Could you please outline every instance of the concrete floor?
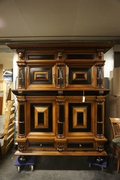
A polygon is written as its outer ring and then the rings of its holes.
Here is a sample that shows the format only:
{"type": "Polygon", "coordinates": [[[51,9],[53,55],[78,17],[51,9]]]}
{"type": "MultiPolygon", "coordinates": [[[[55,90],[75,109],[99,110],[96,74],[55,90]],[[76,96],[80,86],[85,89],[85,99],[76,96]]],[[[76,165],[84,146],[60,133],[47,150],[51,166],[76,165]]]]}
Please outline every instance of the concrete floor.
{"type": "Polygon", "coordinates": [[[0,180],[51,180],[120,180],[120,173],[117,173],[116,170],[117,163],[117,159],[116,157],[113,163],[111,155],[109,155],[107,168],[102,171],[100,167],[94,166],[93,165],[90,169],[87,161],[87,157],[54,157],[46,156],[44,157],[36,156],[34,170],[32,171],[26,166],[22,167],[20,173],[18,173],[17,169],[14,165],[14,164],[16,160],[16,156],[14,156],[15,149],[11,148],[8,152],[3,158],[0,162],[0,180]]]}

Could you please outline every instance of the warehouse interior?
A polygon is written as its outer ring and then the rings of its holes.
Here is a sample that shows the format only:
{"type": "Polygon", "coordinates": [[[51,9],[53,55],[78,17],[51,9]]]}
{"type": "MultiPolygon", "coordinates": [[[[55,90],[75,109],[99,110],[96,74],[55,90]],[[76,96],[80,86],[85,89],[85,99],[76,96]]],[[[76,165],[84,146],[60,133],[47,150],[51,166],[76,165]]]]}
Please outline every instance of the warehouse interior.
{"type": "Polygon", "coordinates": [[[119,21],[120,9],[120,0],[100,0],[60,0],[36,0],[32,1],[26,0],[0,0],[0,98],[0,102],[2,101],[2,107],[0,103],[1,116],[5,115],[7,107],[8,109],[9,100],[13,100],[9,108],[13,107],[15,114],[14,134],[12,143],[8,149],[3,149],[1,154],[0,165],[0,177],[4,180],[12,180],[14,179],[23,180],[29,177],[29,179],[40,179],[45,180],[50,179],[57,180],[61,179],[68,180],[88,179],[92,180],[97,179],[120,179],[120,173],[116,171],[118,161],[118,155],[116,151],[114,162],[112,158],[112,135],[111,126],[109,121],[109,117],[116,118],[120,118],[120,85],[119,81],[120,71],[120,25],[119,21]],[[22,167],[19,174],[15,166],[16,157],[14,154],[17,148],[15,141],[18,129],[18,125],[16,121],[18,117],[17,110],[17,100],[15,95],[10,90],[18,88],[18,69],[16,61],[18,60],[18,55],[14,49],[10,48],[10,45],[44,44],[54,44],[90,44],[98,44],[107,45],[111,47],[104,55],[105,64],[104,67],[104,88],[109,89],[109,93],[106,97],[105,103],[104,132],[107,141],[105,145],[105,149],[108,154],[107,167],[103,169],[99,166],[95,166],[89,167],[89,163],[87,161],[88,156],[38,156],[35,159],[35,165],[33,173],[28,167],[22,167]],[[5,73],[9,73],[6,76],[5,73]]]}

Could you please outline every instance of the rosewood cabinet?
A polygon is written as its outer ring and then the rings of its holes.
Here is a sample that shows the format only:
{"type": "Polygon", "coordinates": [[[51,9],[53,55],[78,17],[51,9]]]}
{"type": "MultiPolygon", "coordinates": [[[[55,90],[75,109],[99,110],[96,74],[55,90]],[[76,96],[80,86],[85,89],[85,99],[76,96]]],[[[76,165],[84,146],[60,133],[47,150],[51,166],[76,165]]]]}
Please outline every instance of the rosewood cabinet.
{"type": "Polygon", "coordinates": [[[18,150],[15,154],[36,155],[70,155],[83,156],[90,155],[94,156],[99,155],[103,156],[107,154],[104,149],[104,145],[107,140],[104,136],[104,126],[105,98],[109,91],[110,90],[104,88],[104,53],[109,50],[112,46],[111,44],[101,44],[57,43],[40,43],[36,44],[30,43],[32,44],[8,44],[9,47],[18,53],[18,58],[17,62],[18,68],[18,89],[11,90],[17,96],[18,104],[18,136],[15,141],[18,142],[18,150]]]}

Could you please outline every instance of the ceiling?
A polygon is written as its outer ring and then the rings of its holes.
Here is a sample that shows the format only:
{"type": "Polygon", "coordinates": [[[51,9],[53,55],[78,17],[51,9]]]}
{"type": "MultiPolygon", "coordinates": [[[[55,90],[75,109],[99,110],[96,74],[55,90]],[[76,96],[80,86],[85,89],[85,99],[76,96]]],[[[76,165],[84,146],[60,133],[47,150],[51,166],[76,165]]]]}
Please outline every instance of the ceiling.
{"type": "Polygon", "coordinates": [[[84,42],[103,42],[120,44],[120,0],[0,0],[0,51],[7,51],[5,43],[20,42],[24,42],[28,41],[33,42],[33,41],[40,42],[53,41],[84,42]]]}

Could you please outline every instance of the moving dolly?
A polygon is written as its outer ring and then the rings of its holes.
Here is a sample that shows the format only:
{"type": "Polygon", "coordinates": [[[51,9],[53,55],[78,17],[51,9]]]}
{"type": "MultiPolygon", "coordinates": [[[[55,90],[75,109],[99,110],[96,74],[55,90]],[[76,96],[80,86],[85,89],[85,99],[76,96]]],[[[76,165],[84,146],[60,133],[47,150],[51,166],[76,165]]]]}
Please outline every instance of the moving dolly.
{"type": "Polygon", "coordinates": [[[14,166],[16,166],[18,172],[20,172],[22,166],[28,166],[32,172],[34,170],[35,156],[18,156],[16,159],[15,164],[14,162],[14,166]]]}
{"type": "Polygon", "coordinates": [[[88,157],[87,160],[88,164],[89,162],[89,167],[93,166],[92,165],[101,167],[101,171],[102,170],[107,167],[107,161],[108,157],[106,156],[101,156],[99,157],[88,157]]]}

